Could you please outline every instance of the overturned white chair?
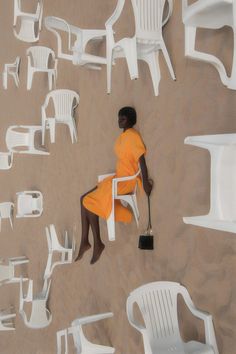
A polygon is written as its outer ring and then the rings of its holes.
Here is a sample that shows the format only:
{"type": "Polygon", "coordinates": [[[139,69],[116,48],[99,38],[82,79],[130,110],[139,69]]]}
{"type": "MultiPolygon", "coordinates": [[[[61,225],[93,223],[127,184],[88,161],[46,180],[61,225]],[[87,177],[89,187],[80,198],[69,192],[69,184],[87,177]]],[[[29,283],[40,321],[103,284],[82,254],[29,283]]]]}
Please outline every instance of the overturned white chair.
{"type": "Polygon", "coordinates": [[[137,60],[143,60],[148,64],[153,84],[155,96],[158,96],[158,91],[160,78],[159,57],[159,51],[162,50],[165,59],[172,78],[175,81],[175,76],[170,59],[162,34],[162,28],[167,22],[172,14],[173,4],[173,0],[148,0],[144,1],[136,0],[132,0],[135,22],[135,35],[131,38],[124,38],[115,43],[113,26],[120,16],[126,0],[118,0],[116,8],[112,15],[106,22],[107,38],[107,92],[111,93],[111,77],[112,63],[116,58],[125,57],[127,61],[130,77],[132,79],[136,79],[139,77],[137,60]],[[169,7],[167,15],[165,19],[163,19],[163,15],[165,4],[167,2],[169,7]]]}
{"type": "Polygon", "coordinates": [[[37,149],[35,146],[35,136],[37,132],[41,132],[42,134],[42,127],[40,126],[14,125],[16,126],[9,126],[6,133],[6,144],[9,151],[15,153],[28,154],[45,155],[49,155],[49,152],[48,152],[44,150],[37,149]]]}
{"type": "Polygon", "coordinates": [[[111,354],[115,352],[115,349],[111,347],[95,344],[88,341],[83,332],[82,326],[96,322],[100,320],[112,317],[114,313],[104,313],[101,314],[83,317],[77,319],[72,322],[71,327],[61,330],[57,332],[57,354],[68,354],[68,336],[71,335],[73,336],[74,345],[76,349],[76,354],[111,354]],[[64,346],[63,344],[64,341],[64,346]]]}
{"type": "Polygon", "coordinates": [[[8,85],[8,77],[9,75],[13,77],[16,87],[19,87],[19,73],[20,57],[18,56],[15,61],[14,63],[9,63],[4,65],[4,68],[2,76],[3,78],[3,85],[4,89],[7,89],[8,85]]]}
{"type": "Polygon", "coordinates": [[[34,13],[29,13],[22,11],[22,7],[21,0],[14,0],[14,19],[13,23],[14,29],[13,29],[15,37],[20,40],[26,42],[32,43],[33,42],[38,42],[42,24],[43,6],[43,0],[38,0],[37,5],[36,12],[34,13]],[[18,18],[20,22],[19,25],[19,31],[16,30],[17,22],[18,18]]]}
{"type": "Polygon", "coordinates": [[[15,268],[17,265],[21,265],[29,262],[29,260],[24,256],[22,256],[20,257],[9,258],[8,260],[8,264],[4,264],[3,261],[3,259],[0,259],[0,285],[12,283],[16,283],[21,281],[21,278],[23,282],[24,281],[28,280],[28,278],[17,277],[15,274],[15,268]]]}
{"type": "Polygon", "coordinates": [[[42,215],[43,209],[43,196],[41,192],[39,191],[24,191],[22,192],[18,192],[17,195],[17,212],[16,216],[17,218],[28,217],[38,217],[42,215]]]}
{"type": "Polygon", "coordinates": [[[51,279],[48,284],[47,280],[44,280],[44,283],[42,291],[36,295],[33,295],[33,280],[29,280],[27,293],[28,294],[24,295],[23,290],[23,284],[21,280],[20,285],[20,296],[19,301],[20,303],[19,308],[19,312],[26,326],[33,329],[38,329],[47,327],[51,323],[52,319],[52,315],[47,307],[47,304],[49,293],[51,283],[51,279]],[[24,310],[24,303],[31,303],[32,307],[31,312],[29,320],[24,310]]]}
{"type": "Polygon", "coordinates": [[[106,31],[104,30],[88,29],[90,30],[79,28],[68,23],[63,19],[52,16],[48,16],[50,17],[45,17],[44,21],[45,27],[55,35],[57,39],[58,57],[64,59],[71,61],[75,65],[79,65],[84,66],[91,69],[101,69],[101,65],[107,64],[106,58],[101,57],[86,53],[86,47],[89,42],[96,43],[103,40],[106,35],[106,31]],[[62,39],[60,32],[66,32],[67,45],[64,45],[62,39]],[[73,43],[73,37],[77,38],[73,43]],[[68,52],[63,52],[64,49],[68,52]]]}
{"type": "Polygon", "coordinates": [[[209,150],[211,158],[211,170],[210,209],[209,213],[205,215],[189,217],[183,217],[184,223],[225,231],[236,233],[236,181],[234,177],[236,170],[236,134],[219,134],[217,135],[195,136],[185,138],[185,143],[209,150]]]}
{"type": "Polygon", "coordinates": [[[67,125],[69,129],[72,142],[73,144],[77,139],[77,132],[74,115],[75,114],[75,110],[79,103],[80,99],[79,95],[75,91],[64,89],[57,89],[59,90],[54,90],[47,94],[44,104],[41,108],[42,124],[42,143],[44,146],[45,134],[46,129],[50,129],[50,134],[51,142],[54,143],[55,141],[55,125],[59,123],[67,125]],[[54,117],[48,117],[47,112],[47,108],[51,99],[53,101],[54,111],[54,117]]]}
{"type": "Polygon", "coordinates": [[[186,288],[178,283],[172,282],[153,282],[140,287],[131,292],[127,300],[127,313],[128,319],[131,325],[142,334],[144,346],[145,354],[165,354],[170,352],[178,354],[182,353],[189,354],[219,354],[217,346],[213,324],[211,315],[205,312],[198,310],[193,303],[189,294],[186,288]],[[205,343],[195,341],[183,342],[180,333],[178,320],[177,303],[178,294],[182,296],[186,305],[192,314],[199,319],[204,321],[205,335],[205,343]],[[137,304],[143,318],[144,325],[139,323],[135,318],[134,305],[137,304]]]}
{"type": "Polygon", "coordinates": [[[12,312],[12,306],[10,309],[2,310],[0,310],[0,331],[4,331],[15,330],[15,326],[13,321],[12,319],[16,317],[16,314],[12,312]]]}
{"type": "Polygon", "coordinates": [[[11,168],[13,163],[13,153],[8,151],[9,152],[0,152],[0,170],[7,170],[11,168]]]}
{"type": "Polygon", "coordinates": [[[45,279],[49,278],[52,274],[54,268],[58,265],[67,264],[71,264],[73,261],[73,256],[75,249],[75,244],[74,235],[71,245],[69,245],[69,243],[68,234],[66,230],[64,237],[64,246],[63,246],[59,243],[55,227],[52,223],[49,227],[46,227],[46,234],[48,246],[48,252],[49,252],[46,266],[44,275],[44,279],[45,279]],[[57,253],[61,254],[61,259],[57,261],[53,261],[53,256],[57,253]]]}
{"type": "MultiPolygon", "coordinates": [[[[115,239],[115,200],[120,200],[123,206],[127,207],[128,205],[132,208],[133,213],[138,227],[139,221],[139,210],[138,210],[136,194],[137,188],[137,183],[136,183],[133,191],[129,194],[123,195],[125,194],[118,194],[118,183],[121,183],[127,181],[133,181],[131,180],[137,179],[141,171],[139,169],[138,171],[135,175],[126,177],[113,178],[112,181],[112,208],[111,213],[107,221],[108,237],[110,241],[114,241],[115,239]]],[[[110,176],[115,176],[114,172],[113,174],[107,174],[98,176],[98,182],[102,181],[106,178],[110,176]]]]}
{"type": "Polygon", "coordinates": [[[1,232],[1,227],[2,219],[9,219],[10,224],[12,229],[13,229],[13,220],[12,222],[13,217],[14,207],[14,203],[10,202],[2,202],[4,203],[0,203],[0,230],[1,232]]]}
{"type": "Polygon", "coordinates": [[[55,54],[53,50],[47,47],[41,46],[35,46],[27,49],[28,64],[27,79],[27,90],[30,90],[32,86],[32,82],[33,78],[35,72],[42,72],[47,73],[48,76],[49,90],[52,90],[52,82],[54,85],[54,89],[56,85],[57,71],[57,65],[58,61],[55,56],[55,54]],[[53,63],[52,67],[50,67],[50,58],[52,58],[53,63]]]}
{"type": "Polygon", "coordinates": [[[224,85],[231,89],[236,89],[236,18],[235,14],[236,8],[236,0],[200,0],[196,1],[190,5],[188,5],[188,0],[182,0],[183,22],[185,26],[185,55],[190,58],[212,64],[218,72],[221,80],[224,85]],[[195,49],[196,43],[196,34],[197,28],[214,29],[219,29],[225,26],[229,26],[232,28],[234,37],[233,60],[232,64],[231,75],[228,77],[226,70],[222,62],[215,56],[207,53],[201,52],[195,49]]]}

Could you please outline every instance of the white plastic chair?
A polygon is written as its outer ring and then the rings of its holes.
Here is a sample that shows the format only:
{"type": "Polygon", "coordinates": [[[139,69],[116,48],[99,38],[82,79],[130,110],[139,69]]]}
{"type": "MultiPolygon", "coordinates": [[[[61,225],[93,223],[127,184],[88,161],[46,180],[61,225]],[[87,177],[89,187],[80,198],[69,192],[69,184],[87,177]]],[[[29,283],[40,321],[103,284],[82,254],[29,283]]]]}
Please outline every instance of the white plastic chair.
{"type": "Polygon", "coordinates": [[[113,26],[120,16],[126,0],[118,0],[116,8],[113,14],[106,22],[107,38],[107,93],[111,93],[111,76],[112,64],[115,59],[121,57],[125,57],[127,61],[130,77],[132,79],[138,79],[138,67],[137,60],[144,60],[149,66],[154,88],[155,94],[157,97],[160,78],[159,59],[159,50],[162,50],[164,57],[173,80],[176,79],[168,53],[162,36],[162,28],[167,22],[172,14],[173,4],[173,0],[168,0],[169,10],[166,18],[163,20],[163,13],[166,0],[148,0],[144,1],[140,0],[132,0],[135,20],[135,25],[136,29],[134,37],[130,38],[124,38],[115,43],[114,36],[113,26]]]}
{"type": "Polygon", "coordinates": [[[162,34],[162,27],[168,22],[173,10],[173,0],[132,0],[132,3],[134,11],[136,28],[137,56],[138,60],[143,60],[148,64],[152,80],[155,96],[158,96],[159,92],[159,83],[161,77],[159,63],[159,52],[161,49],[171,76],[173,80],[176,80],[175,74],[171,62],[164,40],[162,34]],[[165,19],[163,17],[164,8],[166,3],[168,3],[168,10],[169,10],[165,19]]]}
{"type": "Polygon", "coordinates": [[[106,58],[101,57],[93,55],[86,53],[86,47],[88,42],[95,43],[98,41],[102,41],[106,35],[106,30],[93,30],[81,29],[68,23],[63,19],[52,16],[48,16],[44,20],[45,27],[55,35],[57,39],[58,57],[64,59],[71,61],[76,65],[83,65],[91,69],[101,69],[101,65],[107,63],[106,58]],[[67,36],[67,45],[62,45],[62,40],[60,32],[66,32],[67,36]],[[62,48],[66,48],[68,52],[64,53],[62,48]],[[73,43],[73,37],[76,37],[76,39],[73,43]]]}
{"type": "Polygon", "coordinates": [[[42,215],[43,209],[43,196],[41,192],[39,191],[24,191],[22,192],[18,192],[17,195],[17,212],[16,216],[17,218],[28,217],[38,217],[42,215]]]}
{"type": "Polygon", "coordinates": [[[79,318],[73,321],[71,327],[61,330],[57,332],[57,354],[68,354],[68,336],[71,335],[73,336],[74,345],[76,349],[76,354],[111,354],[115,352],[115,349],[111,347],[94,344],[87,340],[83,332],[82,326],[88,324],[104,319],[112,317],[114,313],[106,313],[79,318]],[[62,344],[62,339],[64,342],[64,346],[62,344]],[[64,347],[64,351],[63,348],[64,347]]]}
{"type": "Polygon", "coordinates": [[[18,265],[24,264],[29,262],[29,260],[24,256],[20,256],[22,257],[18,257],[10,258],[8,260],[8,264],[4,264],[3,261],[3,259],[0,259],[0,285],[12,283],[16,283],[21,281],[21,278],[22,278],[22,281],[24,281],[28,280],[28,278],[17,277],[15,275],[15,267],[18,265]]]}
{"type": "Polygon", "coordinates": [[[72,263],[73,259],[73,255],[75,250],[75,245],[74,236],[73,238],[71,247],[69,244],[68,235],[67,231],[65,232],[64,239],[64,246],[63,246],[59,243],[55,227],[52,223],[50,226],[45,228],[46,230],[46,234],[48,246],[48,251],[49,251],[47,263],[45,270],[44,277],[45,279],[50,277],[53,271],[53,270],[57,265],[68,264],[72,263]],[[53,261],[54,252],[61,253],[61,259],[58,261],[53,261]]]}
{"type": "Polygon", "coordinates": [[[189,217],[183,217],[184,223],[225,231],[236,233],[236,182],[234,177],[236,170],[236,134],[219,134],[217,135],[195,136],[185,138],[185,144],[188,144],[200,147],[208,150],[211,157],[211,170],[210,209],[209,213],[205,215],[189,217]]]}
{"type": "Polygon", "coordinates": [[[12,221],[14,208],[14,204],[10,202],[2,202],[4,203],[0,203],[0,230],[1,232],[1,227],[2,219],[9,219],[10,224],[12,229],[13,229],[13,223],[12,221]]]}
{"type": "Polygon", "coordinates": [[[42,22],[43,8],[43,2],[42,0],[38,0],[36,11],[35,13],[29,13],[23,12],[21,8],[21,0],[14,0],[14,19],[13,23],[14,29],[14,34],[16,38],[22,41],[31,43],[39,41],[39,37],[41,29],[42,22]],[[17,21],[18,17],[20,21],[20,26],[18,34],[16,30],[17,21]]]}
{"type": "Polygon", "coordinates": [[[11,152],[0,152],[0,170],[7,170],[11,168],[13,163],[13,153],[11,152]]]}
{"type": "Polygon", "coordinates": [[[32,84],[33,76],[35,72],[44,72],[48,74],[49,90],[52,90],[52,82],[56,87],[57,70],[57,66],[58,60],[56,59],[55,54],[53,50],[47,47],[41,46],[35,46],[27,49],[28,64],[27,81],[27,90],[31,90],[32,84]],[[51,57],[54,63],[53,68],[49,68],[50,61],[50,57],[51,57]]]}
{"type": "Polygon", "coordinates": [[[42,292],[36,295],[33,295],[33,280],[29,280],[28,288],[26,296],[23,293],[23,285],[21,280],[20,285],[20,300],[19,312],[26,326],[33,329],[45,328],[51,323],[52,319],[52,315],[47,307],[47,302],[51,283],[51,279],[47,284],[47,280],[44,281],[42,292]],[[30,302],[32,306],[31,315],[28,321],[24,308],[23,310],[25,301],[26,303],[30,302]]]}
{"type": "Polygon", "coordinates": [[[4,65],[3,76],[3,85],[4,89],[7,89],[8,85],[8,75],[10,75],[13,77],[16,87],[19,87],[19,71],[20,57],[18,56],[15,61],[14,63],[9,63],[4,65]]]}
{"type": "Polygon", "coordinates": [[[185,26],[185,55],[190,58],[206,62],[213,65],[219,73],[222,83],[230,89],[236,89],[236,47],[235,43],[236,39],[236,18],[235,14],[236,10],[236,0],[199,0],[188,6],[188,0],[182,0],[182,4],[183,22],[185,26]],[[228,77],[226,70],[223,64],[216,56],[195,50],[196,38],[196,32],[197,28],[214,29],[218,29],[225,26],[229,26],[232,28],[234,36],[234,50],[232,67],[230,76],[228,77]]]}
{"type": "Polygon", "coordinates": [[[15,330],[15,326],[13,321],[11,320],[16,317],[16,314],[14,313],[12,313],[12,308],[9,309],[5,310],[0,310],[0,331],[4,331],[15,330]]]}
{"type": "Polygon", "coordinates": [[[7,130],[6,137],[6,143],[7,147],[10,152],[25,154],[50,155],[48,154],[50,153],[44,150],[40,150],[35,147],[35,136],[37,132],[42,132],[42,127],[40,126],[14,125],[16,126],[9,126],[7,130]]]}
{"type": "Polygon", "coordinates": [[[60,89],[58,90],[54,90],[47,94],[45,101],[41,109],[42,119],[42,145],[44,145],[45,135],[46,129],[50,129],[51,135],[51,142],[55,142],[55,124],[60,123],[66,124],[69,128],[72,142],[73,144],[77,139],[77,131],[74,116],[74,112],[79,103],[80,99],[79,95],[75,92],[71,90],[60,89]],[[52,99],[54,107],[55,115],[54,117],[48,117],[46,111],[49,104],[50,99],[52,99]]]}
{"type": "Polygon", "coordinates": [[[219,354],[215,337],[215,334],[211,315],[205,312],[198,310],[193,303],[186,288],[175,282],[153,282],[140,287],[131,292],[127,300],[127,313],[128,319],[131,325],[142,334],[144,344],[145,354],[152,354],[156,353],[161,354],[171,353],[182,354],[219,354]],[[188,308],[195,317],[204,321],[205,333],[205,344],[195,341],[183,342],[180,335],[177,308],[177,296],[181,294],[188,308]],[[144,326],[138,323],[134,315],[134,304],[137,304],[144,321],[144,326]]]}
{"type": "MultiPolygon", "coordinates": [[[[112,181],[112,208],[111,213],[107,220],[108,238],[111,242],[115,240],[115,200],[120,200],[123,205],[127,207],[128,205],[132,208],[133,213],[138,227],[139,221],[138,223],[139,217],[139,210],[138,210],[136,193],[137,187],[137,182],[136,184],[133,192],[129,194],[125,195],[118,194],[118,183],[129,181],[136,179],[139,175],[141,171],[139,169],[138,171],[135,175],[126,177],[113,178],[112,181]]],[[[116,174],[106,174],[104,175],[100,175],[98,178],[98,182],[100,182],[106,178],[110,176],[114,176],[116,174]]]]}

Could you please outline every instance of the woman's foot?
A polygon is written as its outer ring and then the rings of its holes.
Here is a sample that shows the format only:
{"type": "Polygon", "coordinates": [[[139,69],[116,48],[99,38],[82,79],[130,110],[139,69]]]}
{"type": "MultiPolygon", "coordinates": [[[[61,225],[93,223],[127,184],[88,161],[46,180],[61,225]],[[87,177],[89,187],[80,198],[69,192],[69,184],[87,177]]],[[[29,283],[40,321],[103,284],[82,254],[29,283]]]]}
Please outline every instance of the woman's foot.
{"type": "Polygon", "coordinates": [[[105,247],[106,246],[102,243],[100,243],[99,246],[94,247],[93,257],[92,258],[90,262],[90,264],[93,264],[97,262],[101,255],[105,247]]]}
{"type": "Polygon", "coordinates": [[[86,243],[82,244],[81,242],[80,249],[78,255],[74,260],[75,262],[81,259],[82,258],[84,253],[91,248],[91,247],[90,243],[86,243]]]}

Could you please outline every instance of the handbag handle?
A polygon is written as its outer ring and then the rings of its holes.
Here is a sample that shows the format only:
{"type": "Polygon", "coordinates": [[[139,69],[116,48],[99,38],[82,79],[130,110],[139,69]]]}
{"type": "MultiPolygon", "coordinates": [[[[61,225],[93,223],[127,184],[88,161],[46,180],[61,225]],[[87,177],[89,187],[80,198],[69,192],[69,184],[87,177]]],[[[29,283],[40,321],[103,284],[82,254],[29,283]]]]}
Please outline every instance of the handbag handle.
{"type": "Polygon", "coordinates": [[[152,229],[151,216],[151,212],[150,201],[150,197],[148,194],[148,222],[146,231],[147,235],[148,233],[152,234],[152,229]]]}

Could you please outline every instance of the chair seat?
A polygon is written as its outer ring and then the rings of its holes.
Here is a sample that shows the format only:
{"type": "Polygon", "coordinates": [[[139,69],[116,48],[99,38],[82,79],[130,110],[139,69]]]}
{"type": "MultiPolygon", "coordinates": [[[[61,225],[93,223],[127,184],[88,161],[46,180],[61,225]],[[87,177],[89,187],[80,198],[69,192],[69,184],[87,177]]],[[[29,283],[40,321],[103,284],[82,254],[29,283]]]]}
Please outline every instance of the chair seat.
{"type": "Polygon", "coordinates": [[[184,344],[184,347],[186,351],[186,354],[214,354],[214,352],[213,348],[209,345],[194,341],[190,341],[190,342],[184,344]]]}
{"type": "Polygon", "coordinates": [[[23,214],[31,214],[33,209],[34,209],[34,205],[32,196],[28,195],[19,195],[18,198],[17,205],[18,213],[23,214]]]}

